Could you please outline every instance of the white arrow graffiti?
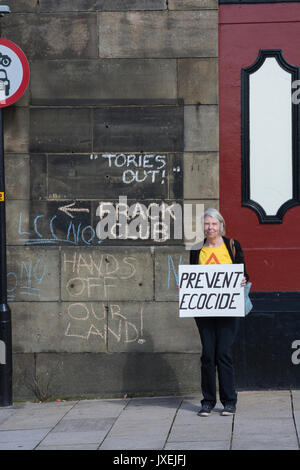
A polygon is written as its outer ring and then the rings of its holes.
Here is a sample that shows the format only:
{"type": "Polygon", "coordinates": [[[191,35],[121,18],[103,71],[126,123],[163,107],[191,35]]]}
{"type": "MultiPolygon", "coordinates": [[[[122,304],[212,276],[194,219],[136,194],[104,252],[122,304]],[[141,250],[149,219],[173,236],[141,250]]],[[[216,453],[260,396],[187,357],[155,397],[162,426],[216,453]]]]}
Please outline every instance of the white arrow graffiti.
{"type": "Polygon", "coordinates": [[[59,210],[63,211],[64,212],[69,216],[72,218],[74,218],[74,216],[70,213],[73,212],[88,212],[89,214],[89,209],[87,208],[77,208],[73,207],[75,204],[75,202],[72,203],[65,206],[60,207],[59,210]]]}

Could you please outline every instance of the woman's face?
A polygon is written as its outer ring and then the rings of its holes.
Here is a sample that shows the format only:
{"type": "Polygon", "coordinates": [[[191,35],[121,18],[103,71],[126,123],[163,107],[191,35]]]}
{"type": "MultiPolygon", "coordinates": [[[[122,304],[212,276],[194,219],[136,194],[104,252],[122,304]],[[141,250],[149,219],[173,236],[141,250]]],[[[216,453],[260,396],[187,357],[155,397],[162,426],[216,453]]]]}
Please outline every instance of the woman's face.
{"type": "Polygon", "coordinates": [[[221,235],[221,225],[220,221],[216,218],[210,216],[206,216],[204,219],[204,233],[207,238],[215,238],[221,235]]]}

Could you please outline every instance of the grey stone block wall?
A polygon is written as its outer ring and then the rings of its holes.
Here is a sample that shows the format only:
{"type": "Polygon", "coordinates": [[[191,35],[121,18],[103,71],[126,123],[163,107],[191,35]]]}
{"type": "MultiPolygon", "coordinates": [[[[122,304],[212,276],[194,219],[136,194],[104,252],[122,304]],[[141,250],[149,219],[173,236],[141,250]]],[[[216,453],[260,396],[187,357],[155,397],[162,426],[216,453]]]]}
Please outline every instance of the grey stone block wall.
{"type": "MultiPolygon", "coordinates": [[[[125,196],[134,213],[143,207],[149,217],[151,205],[158,207],[163,203],[181,209],[184,203],[218,207],[218,88],[217,51],[218,6],[216,0],[75,0],[62,2],[57,0],[10,0],[12,14],[1,19],[1,36],[19,44],[29,60],[31,73],[29,88],[16,104],[4,109],[8,277],[8,300],[12,311],[14,375],[14,399],[47,397],[104,396],[200,392],[200,339],[193,319],[180,319],[178,315],[178,264],[188,263],[189,254],[184,245],[184,237],[156,242],[149,238],[124,240],[98,239],[97,231],[99,203],[118,203],[119,196],[125,196]]],[[[170,218],[172,231],[176,221],[175,216],[170,218]]]]}

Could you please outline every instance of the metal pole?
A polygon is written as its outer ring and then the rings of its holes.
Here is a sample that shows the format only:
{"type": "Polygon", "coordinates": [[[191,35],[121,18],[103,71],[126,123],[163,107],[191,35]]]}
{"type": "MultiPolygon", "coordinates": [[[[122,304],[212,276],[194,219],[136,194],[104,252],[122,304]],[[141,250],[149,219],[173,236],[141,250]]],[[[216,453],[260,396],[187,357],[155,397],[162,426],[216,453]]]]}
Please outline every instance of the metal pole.
{"type": "Polygon", "coordinates": [[[1,107],[0,110],[0,406],[12,406],[12,343],[11,320],[11,312],[7,303],[7,276],[6,253],[6,228],[5,205],[5,182],[4,159],[4,146],[3,123],[3,112],[1,107]]]}

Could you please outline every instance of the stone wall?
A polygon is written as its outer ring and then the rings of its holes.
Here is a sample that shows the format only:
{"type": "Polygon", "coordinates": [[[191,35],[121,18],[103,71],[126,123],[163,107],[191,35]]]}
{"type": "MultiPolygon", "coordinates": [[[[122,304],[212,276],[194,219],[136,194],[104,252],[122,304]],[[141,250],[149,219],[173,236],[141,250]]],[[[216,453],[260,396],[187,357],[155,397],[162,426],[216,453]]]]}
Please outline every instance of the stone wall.
{"type": "Polygon", "coordinates": [[[1,36],[14,42],[22,48],[30,62],[31,76],[29,88],[19,102],[4,110],[7,211],[8,297],[13,324],[14,398],[140,394],[182,393],[199,391],[200,377],[199,360],[200,342],[193,319],[179,319],[176,281],[178,264],[188,262],[189,253],[184,247],[182,239],[155,243],[151,240],[99,240],[96,231],[98,202],[118,201],[119,196],[127,196],[128,204],[195,203],[218,207],[218,110],[217,45],[218,4],[212,0],[10,0],[11,14],[1,20],[1,36]]]}

